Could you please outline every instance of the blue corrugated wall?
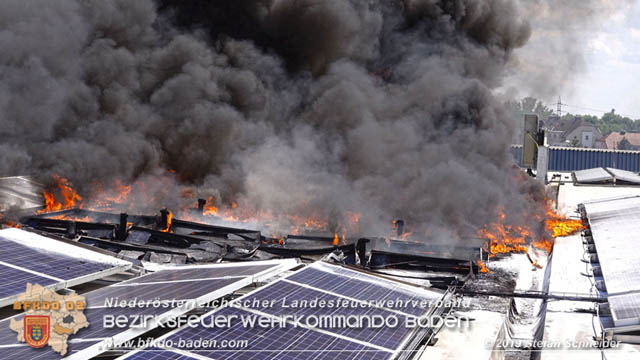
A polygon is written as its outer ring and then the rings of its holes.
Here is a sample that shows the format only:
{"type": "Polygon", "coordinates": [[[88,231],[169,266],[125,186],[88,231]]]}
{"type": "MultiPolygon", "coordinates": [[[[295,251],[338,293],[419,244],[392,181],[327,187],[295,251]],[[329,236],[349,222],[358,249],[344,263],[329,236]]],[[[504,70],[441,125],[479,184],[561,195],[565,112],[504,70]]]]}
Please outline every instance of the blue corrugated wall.
{"type": "MultiPolygon", "coordinates": [[[[637,172],[640,172],[640,151],[622,151],[593,149],[550,147],[549,152],[549,171],[571,171],[587,169],[599,167],[609,167],[637,172]]],[[[522,146],[512,146],[511,151],[516,163],[521,166],[522,160],[522,146]]]]}

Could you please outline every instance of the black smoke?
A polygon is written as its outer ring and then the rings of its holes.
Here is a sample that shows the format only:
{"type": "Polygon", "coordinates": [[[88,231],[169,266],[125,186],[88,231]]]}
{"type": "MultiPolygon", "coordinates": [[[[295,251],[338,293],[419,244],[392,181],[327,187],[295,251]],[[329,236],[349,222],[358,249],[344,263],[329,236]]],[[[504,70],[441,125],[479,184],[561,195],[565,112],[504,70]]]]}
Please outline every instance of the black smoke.
{"type": "Polygon", "coordinates": [[[117,180],[127,183],[167,176],[174,169],[179,183],[175,188],[195,187],[197,197],[213,194],[224,203],[237,202],[241,207],[303,216],[313,215],[339,222],[345,211],[363,213],[361,221],[369,233],[386,229],[391,219],[402,218],[417,228],[468,234],[495,218],[495,210],[503,206],[514,222],[524,222],[532,202],[542,200],[542,189],[518,175],[508,151],[516,120],[509,118],[492,91],[501,85],[514,51],[526,44],[532,31],[515,0],[395,1],[328,0],[196,1],[106,0],[54,2],[4,1],[0,21],[0,97],[0,175],[35,175],[43,181],[56,174],[66,177],[86,195],[97,182],[107,186],[117,180]]]}

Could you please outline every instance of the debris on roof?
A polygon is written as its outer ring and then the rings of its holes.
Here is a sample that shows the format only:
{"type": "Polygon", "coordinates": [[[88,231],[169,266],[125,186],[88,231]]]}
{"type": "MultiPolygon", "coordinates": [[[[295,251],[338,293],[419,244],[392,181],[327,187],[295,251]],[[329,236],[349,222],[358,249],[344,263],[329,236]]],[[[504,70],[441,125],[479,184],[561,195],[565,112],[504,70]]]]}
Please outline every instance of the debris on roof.
{"type": "MultiPolygon", "coordinates": [[[[384,300],[397,295],[415,300],[423,295],[431,301],[427,307],[398,309],[390,305],[364,306],[356,315],[391,314],[405,320],[408,315],[449,318],[467,324],[476,317],[487,319],[486,324],[470,331],[468,336],[489,337],[494,344],[517,338],[527,340],[516,350],[531,353],[530,347],[542,338],[549,300],[595,302],[602,300],[584,294],[570,295],[550,292],[549,286],[554,238],[578,231],[583,227],[579,221],[557,216],[550,207],[546,216],[540,218],[542,238],[533,238],[534,230],[510,226],[503,221],[505,214],[473,235],[444,243],[426,234],[413,234],[403,220],[395,220],[392,234],[385,236],[348,236],[343,232],[304,231],[274,236],[267,230],[253,229],[245,223],[226,221],[218,225],[205,215],[206,201],[199,201],[193,212],[177,212],[161,209],[155,214],[117,213],[111,209],[81,208],[82,203],[53,205],[45,197],[45,209],[6,213],[3,223],[23,229],[5,229],[7,234],[20,232],[41,238],[38,246],[55,247],[71,255],[88,251],[128,265],[103,275],[102,280],[88,279],[89,283],[69,282],[54,288],[80,292],[87,300],[86,315],[90,323],[97,322],[107,313],[148,315],[154,318],[178,318],[182,316],[259,315],[268,317],[305,314],[303,310],[208,305],[195,312],[173,305],[159,313],[152,309],[134,310],[127,306],[117,311],[103,306],[106,298],[149,300],[150,295],[160,300],[211,300],[257,299],[261,301],[291,299],[344,299],[361,303],[384,300]],[[280,269],[262,277],[249,277],[246,268],[264,272],[273,265],[280,269]],[[469,301],[449,306],[433,305],[444,299],[469,301]]],[[[356,332],[344,326],[334,330],[304,326],[298,330],[300,337],[340,339],[339,349],[344,356],[353,357],[355,350],[384,358],[417,358],[435,353],[459,356],[462,350],[437,341],[437,335],[456,338],[450,331],[439,326],[413,328],[375,327],[368,326],[356,332]]],[[[223,340],[223,334],[214,330],[176,326],[164,327],[158,321],[141,331],[127,325],[124,329],[107,329],[100,325],[79,332],[68,348],[82,358],[100,356],[147,357],[145,350],[109,348],[108,342],[115,338],[128,341],[142,335],[166,339],[180,335],[190,337],[196,330],[223,340]]],[[[21,355],[25,348],[0,338],[0,357],[21,355]]],[[[265,330],[240,329],[236,326],[231,329],[255,340],[255,349],[261,349],[265,330]]],[[[288,353],[293,345],[288,338],[270,343],[282,347],[274,350],[288,353]]],[[[488,353],[500,353],[511,349],[494,345],[488,353]]],[[[182,348],[166,350],[167,356],[190,351],[182,348]]],[[[277,338],[279,329],[269,328],[269,336],[277,338]]],[[[93,266],[78,265],[73,268],[89,271],[93,266]]],[[[306,309],[317,315],[325,314],[319,309],[306,309]]],[[[83,256],[83,261],[92,260],[93,256],[83,256]]]]}

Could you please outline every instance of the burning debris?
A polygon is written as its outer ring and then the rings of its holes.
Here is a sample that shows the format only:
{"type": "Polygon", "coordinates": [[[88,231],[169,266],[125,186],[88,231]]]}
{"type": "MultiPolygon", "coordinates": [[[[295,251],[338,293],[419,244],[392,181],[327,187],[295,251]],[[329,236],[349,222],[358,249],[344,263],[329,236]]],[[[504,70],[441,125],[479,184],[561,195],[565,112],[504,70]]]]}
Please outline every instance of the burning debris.
{"type": "MultiPolygon", "coordinates": [[[[104,200],[89,207],[67,179],[55,175],[55,187],[42,192],[43,209],[38,211],[39,216],[23,218],[23,224],[54,233],[64,233],[67,237],[84,236],[83,241],[113,250],[136,252],[138,258],[173,261],[172,256],[182,256],[183,261],[200,261],[197,259],[213,259],[227,256],[219,249],[226,248],[232,252],[240,250],[252,257],[258,250],[278,256],[322,255],[338,250],[352,254],[350,262],[355,263],[355,241],[347,239],[347,229],[357,231],[361,214],[348,213],[343,221],[337,221],[337,230],[332,231],[333,236],[321,234],[332,234],[329,222],[314,218],[306,219],[296,216],[288,217],[291,232],[283,237],[279,222],[272,222],[268,212],[249,215],[235,203],[228,207],[219,208],[215,203],[215,197],[211,195],[207,200],[200,198],[195,205],[186,205],[176,210],[162,209],[159,216],[147,216],[120,214],[110,214],[104,210],[120,209],[129,211],[133,210],[129,195],[133,186],[119,185],[118,195],[106,195],[104,200]],[[251,223],[260,225],[260,231],[243,230],[237,227],[227,228],[208,224],[221,223],[238,225],[251,223]],[[195,248],[197,252],[171,249],[172,247],[185,248],[195,248]],[[198,251],[213,251],[214,257],[198,253],[198,251]],[[116,245],[112,241],[134,242],[116,245]],[[138,234],[147,234],[140,243],[138,234]],[[158,258],[157,254],[166,254],[169,258],[158,258]],[[230,243],[230,235],[237,238],[230,243]]],[[[579,221],[565,219],[553,212],[549,206],[544,216],[538,217],[539,227],[545,230],[536,232],[534,228],[509,225],[506,213],[502,209],[498,213],[498,220],[482,227],[477,234],[478,238],[486,239],[481,253],[464,250],[455,255],[449,251],[456,246],[432,244],[421,250],[428,238],[421,239],[412,231],[407,232],[404,220],[394,220],[391,236],[384,237],[384,241],[372,247],[371,266],[386,264],[395,256],[393,251],[401,251],[427,257],[431,263],[447,263],[446,256],[474,261],[473,269],[484,273],[489,272],[482,253],[488,254],[489,258],[508,253],[525,253],[535,268],[538,263],[530,257],[530,249],[540,249],[551,254],[554,237],[567,235],[582,228],[579,221]]],[[[197,190],[183,187],[180,197],[192,198],[197,190]]],[[[446,266],[455,272],[462,266],[453,262],[446,266]]],[[[442,269],[441,264],[435,267],[428,265],[432,269],[442,269]]],[[[5,224],[19,225],[5,220],[5,224]]],[[[135,187],[146,187],[138,182],[135,187]]],[[[364,264],[364,254],[359,261],[364,264]]]]}
{"type": "Polygon", "coordinates": [[[491,273],[491,272],[482,260],[477,260],[476,262],[479,268],[479,272],[484,273],[491,273]]]}

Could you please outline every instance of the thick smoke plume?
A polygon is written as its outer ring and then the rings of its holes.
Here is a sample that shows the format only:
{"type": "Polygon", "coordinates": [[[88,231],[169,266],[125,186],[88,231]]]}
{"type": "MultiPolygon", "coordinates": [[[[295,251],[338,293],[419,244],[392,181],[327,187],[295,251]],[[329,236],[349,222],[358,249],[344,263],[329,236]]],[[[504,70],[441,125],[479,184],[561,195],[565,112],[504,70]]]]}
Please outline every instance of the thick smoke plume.
{"type": "Polygon", "coordinates": [[[508,76],[505,82],[505,92],[514,97],[533,96],[547,101],[555,100],[561,95],[565,97],[575,91],[576,80],[587,70],[587,61],[584,53],[592,40],[597,38],[605,25],[610,25],[629,14],[636,0],[566,0],[562,1],[544,0],[520,0],[520,11],[529,21],[535,30],[527,43],[516,55],[507,67],[508,76]]]}
{"type": "MultiPolygon", "coordinates": [[[[110,0],[47,2],[7,0],[0,15],[0,99],[0,175],[34,175],[45,181],[55,173],[68,178],[88,199],[94,186],[166,178],[172,169],[178,182],[159,206],[181,201],[180,189],[195,187],[195,196],[213,195],[223,203],[237,202],[240,208],[325,218],[335,224],[348,212],[360,213],[364,233],[386,230],[391,219],[402,218],[421,231],[469,234],[496,217],[495,210],[503,207],[513,222],[523,222],[532,201],[542,201],[542,191],[515,171],[508,150],[516,118],[511,120],[491,92],[501,85],[513,52],[527,42],[532,31],[515,0],[420,0],[388,1],[334,0],[190,1],[110,0]]],[[[163,179],[157,187],[170,188],[163,179]]]]}

